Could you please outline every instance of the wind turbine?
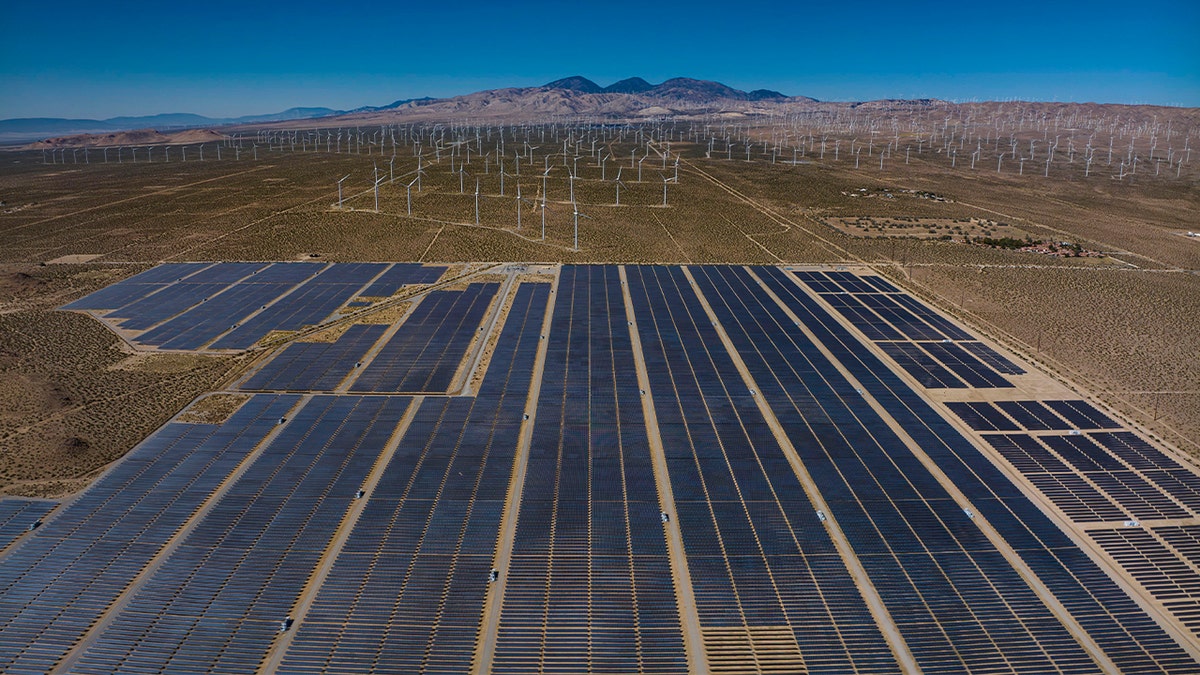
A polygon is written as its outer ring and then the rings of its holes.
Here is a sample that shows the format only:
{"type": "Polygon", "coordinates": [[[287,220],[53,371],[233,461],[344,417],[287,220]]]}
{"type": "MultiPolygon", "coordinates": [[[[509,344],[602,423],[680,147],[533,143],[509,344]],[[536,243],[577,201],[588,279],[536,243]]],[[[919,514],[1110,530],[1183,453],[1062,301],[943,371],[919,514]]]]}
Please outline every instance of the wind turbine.
{"type": "Polygon", "coordinates": [[[474,196],[475,198],[475,224],[478,225],[480,224],[479,215],[479,180],[477,177],[474,196]]]}
{"type": "Polygon", "coordinates": [[[337,181],[338,189],[338,209],[341,210],[343,202],[342,195],[342,185],[343,181],[349,178],[351,174],[347,174],[347,175],[337,181]]]}
{"type": "Polygon", "coordinates": [[[541,240],[546,241],[546,193],[542,191],[541,200],[541,240]]]}
{"type": "Polygon", "coordinates": [[[419,181],[419,176],[407,184],[406,188],[407,204],[407,213],[410,217],[412,213],[411,187],[419,181]]]}
{"type": "Polygon", "coordinates": [[[574,219],[574,244],[573,248],[575,251],[579,251],[578,242],[578,226],[580,216],[589,219],[591,217],[581,213],[578,209],[577,205],[574,201],[572,202],[574,219]]]}

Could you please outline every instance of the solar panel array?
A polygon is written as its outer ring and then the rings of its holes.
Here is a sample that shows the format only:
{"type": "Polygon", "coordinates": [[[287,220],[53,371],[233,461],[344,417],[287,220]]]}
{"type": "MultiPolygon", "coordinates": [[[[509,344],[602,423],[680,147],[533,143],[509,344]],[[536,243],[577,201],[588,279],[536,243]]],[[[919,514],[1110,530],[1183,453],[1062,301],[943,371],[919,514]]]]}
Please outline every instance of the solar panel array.
{"type": "Polygon", "coordinates": [[[210,495],[226,479],[298,400],[295,396],[255,396],[222,425],[168,423],[131,452],[77,499],[62,508],[49,520],[0,559],[0,671],[10,674],[48,672],[77,644],[210,495]]]}
{"type": "MultiPolygon", "coordinates": [[[[166,349],[198,349],[235,326],[237,322],[250,313],[275,301],[294,287],[321,271],[323,264],[296,262],[292,263],[275,263],[268,267],[256,270],[235,285],[219,287],[216,294],[180,313],[178,309],[149,311],[129,307],[109,314],[114,316],[121,312],[128,312],[136,317],[141,315],[142,321],[135,325],[132,319],[121,323],[121,329],[134,329],[147,328],[163,317],[171,316],[175,317],[136,338],[138,342],[166,349]],[[155,317],[147,321],[146,316],[155,317]]],[[[160,293],[147,298],[142,302],[155,303],[160,293]]],[[[177,286],[187,285],[185,280],[177,286]]],[[[192,278],[202,276],[207,270],[192,278]]]]}
{"type": "Polygon", "coordinates": [[[100,310],[120,308],[158,291],[186,277],[210,266],[212,263],[165,263],[114,284],[110,285],[71,303],[65,305],[63,309],[74,310],[100,310]]]}
{"type": "Polygon", "coordinates": [[[395,263],[375,280],[369,287],[362,291],[361,295],[367,297],[389,297],[396,293],[405,285],[430,284],[436,283],[445,271],[446,267],[424,266],[417,263],[395,263]]]}
{"type": "Polygon", "coordinates": [[[58,506],[57,502],[47,500],[8,497],[0,499],[0,551],[4,550],[21,536],[39,527],[43,518],[49,514],[58,506]]]}
{"type": "Polygon", "coordinates": [[[399,397],[319,396],[307,401],[214,506],[194,525],[178,547],[140,585],[127,604],[101,630],[71,669],[74,673],[99,675],[120,672],[166,672],[246,673],[256,671],[292,609],[409,401],[399,397]]]}
{"type": "MultiPolygon", "coordinates": [[[[381,346],[389,327],[355,325],[333,343],[292,343],[240,385],[247,391],[362,391],[313,395],[257,393],[221,424],[167,423],[77,498],[46,514],[53,502],[0,500],[0,671],[7,673],[689,672],[889,673],[894,672],[1200,672],[1198,642],[1183,644],[1164,625],[1200,629],[1200,475],[1083,400],[946,403],[974,432],[974,442],[859,335],[949,388],[994,390],[1023,370],[879,276],[838,271],[789,273],[774,267],[563,266],[557,284],[511,283],[511,306],[475,397],[444,395],[501,291],[498,283],[428,293],[381,346]],[[1161,609],[1149,613],[1066,530],[1104,550],[1161,609]],[[1067,518],[1053,518],[1015,480],[1031,484],[1067,518]]],[[[378,297],[439,278],[443,270],[416,265],[215,264],[164,265],[72,304],[69,309],[112,309],[170,344],[192,349],[322,320],[356,296],[378,297]],[[227,334],[235,307],[283,292],[227,334]]]]}
{"type": "Polygon", "coordinates": [[[701,628],[786,627],[804,659],[787,665],[795,672],[897,672],[898,664],[816,512],[733,363],[679,268],[633,267],[628,269],[630,293],[648,370],[701,628]]]}
{"type": "Polygon", "coordinates": [[[425,398],[398,446],[307,615],[303,619],[278,671],[283,673],[414,672],[468,672],[471,667],[495,555],[496,543],[516,453],[549,293],[548,284],[521,284],[477,398],[425,398]]]}
{"type": "Polygon", "coordinates": [[[695,270],[698,289],[706,295],[716,314],[803,461],[892,618],[918,665],[924,670],[964,672],[987,669],[1012,672],[1099,672],[1097,666],[1082,646],[981,529],[963,504],[958,503],[836,368],[773,301],[756,291],[758,283],[740,268],[707,268],[695,270]]]}
{"type": "Polygon", "coordinates": [[[480,325],[500,285],[495,283],[471,283],[464,291],[435,291],[428,294],[411,313],[409,317],[381,348],[350,385],[350,390],[356,392],[446,392],[450,387],[454,376],[474,336],[483,329],[480,325]]]}
{"type": "Polygon", "coordinates": [[[528,459],[512,557],[507,574],[493,669],[495,673],[578,672],[582,662],[599,672],[687,672],[678,611],[637,381],[630,375],[635,367],[618,268],[612,266],[562,267],[552,328],[528,459]]]}
{"type": "MultiPolygon", "coordinates": [[[[210,344],[213,349],[246,349],[273,330],[295,330],[325,321],[370,281],[362,295],[391,296],[405,285],[435,283],[447,268],[417,264],[276,262],[270,263],[172,263],[161,265],[66,305],[63,309],[107,311],[104,318],[125,331],[137,332],[134,342],[163,349],[198,350],[210,344]]],[[[353,303],[363,307],[370,303],[353,303]]]]}
{"type": "Polygon", "coordinates": [[[323,322],[363,287],[381,273],[388,265],[380,263],[342,263],[327,268],[277,302],[267,306],[256,314],[245,320],[211,345],[211,349],[247,349],[271,331],[292,331],[323,322]]]}
{"type": "Polygon", "coordinates": [[[1037,506],[993,462],[975,448],[951,423],[936,414],[931,405],[898,377],[822,307],[777,268],[761,267],[753,270],[811,332],[918,445],[930,461],[964,494],[970,496],[974,513],[986,519],[1038,579],[1121,672],[1200,672],[1200,664],[1128,595],[1037,506]]]}
{"type": "Polygon", "coordinates": [[[364,356],[386,331],[389,326],[379,325],[353,324],[333,342],[293,342],[260,369],[238,386],[243,390],[318,391],[333,391],[351,373],[359,366],[364,356]]]}
{"type": "Polygon", "coordinates": [[[1008,388],[1014,386],[1002,374],[1017,375],[1025,373],[1023,369],[920,301],[904,293],[882,278],[875,276],[861,277],[846,271],[796,271],[795,276],[816,292],[870,340],[878,342],[885,353],[926,388],[1008,388]]]}

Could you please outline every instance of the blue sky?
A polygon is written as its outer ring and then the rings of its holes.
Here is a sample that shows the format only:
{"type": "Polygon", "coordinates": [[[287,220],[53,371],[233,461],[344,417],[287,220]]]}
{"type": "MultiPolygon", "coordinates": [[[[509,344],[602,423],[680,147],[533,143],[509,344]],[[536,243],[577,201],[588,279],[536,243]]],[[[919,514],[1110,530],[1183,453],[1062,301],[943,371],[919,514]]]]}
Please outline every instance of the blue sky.
{"type": "Polygon", "coordinates": [[[845,2],[807,8],[803,3],[707,2],[526,2],[356,3],[349,8],[326,2],[101,3],[64,0],[57,2],[13,2],[0,13],[0,117],[103,117],[174,112],[227,116],[276,112],[296,105],[344,109],[421,96],[448,96],[501,86],[533,86],[578,73],[604,85],[635,74],[655,83],[676,75],[717,80],[742,89],[766,88],[828,100],[865,100],[889,97],[934,97],[957,100],[1027,99],[1200,106],[1200,2],[1185,0],[1117,2],[845,2]]]}

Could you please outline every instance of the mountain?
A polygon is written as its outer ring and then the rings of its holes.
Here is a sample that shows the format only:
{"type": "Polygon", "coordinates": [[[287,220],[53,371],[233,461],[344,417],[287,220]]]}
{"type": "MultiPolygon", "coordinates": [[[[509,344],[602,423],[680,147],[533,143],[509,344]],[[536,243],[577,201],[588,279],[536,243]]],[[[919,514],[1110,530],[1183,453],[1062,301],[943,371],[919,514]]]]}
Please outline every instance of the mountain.
{"type": "Polygon", "coordinates": [[[193,129],[164,133],[154,129],[140,129],[128,131],[122,131],[105,134],[81,134],[40,140],[24,147],[30,149],[69,148],[135,146],[159,146],[185,144],[192,145],[225,140],[227,136],[208,129],[193,129]]]}
{"type": "Polygon", "coordinates": [[[604,93],[620,93],[635,94],[645,92],[655,87],[641,77],[632,77],[616,82],[602,89],[604,93]]]}
{"type": "Polygon", "coordinates": [[[752,91],[747,94],[747,100],[754,101],[785,99],[790,98],[785,95],[777,91],[764,89],[758,89],[752,91]]]}
{"type": "Polygon", "coordinates": [[[572,76],[548,83],[543,87],[551,89],[565,89],[578,92],[591,94],[600,93],[604,90],[592,81],[582,76],[572,76]]]}
{"type": "MultiPolygon", "coordinates": [[[[640,77],[631,77],[602,88],[592,81],[582,76],[573,76],[544,84],[542,89],[562,89],[587,94],[635,94],[658,99],[697,103],[705,103],[723,100],[756,102],[761,101],[783,100],[791,98],[777,91],[764,89],[745,92],[719,82],[680,77],[669,79],[658,85],[654,85],[640,77]]],[[[805,100],[816,101],[807,97],[796,97],[805,100]]]]}
{"type": "Polygon", "coordinates": [[[392,110],[411,103],[416,105],[437,100],[431,97],[419,97],[421,98],[403,99],[381,106],[364,106],[340,113],[334,114],[344,114],[392,110]]]}
{"type": "Polygon", "coordinates": [[[646,92],[646,94],[658,98],[682,100],[694,102],[706,102],[720,99],[745,100],[746,93],[718,82],[692,79],[680,77],[669,79],[646,92]]]}
{"type": "Polygon", "coordinates": [[[53,118],[20,118],[0,120],[0,143],[25,141],[54,136],[86,134],[97,134],[144,129],[180,129],[217,126],[231,124],[249,124],[320,118],[344,113],[337,110],[321,107],[295,107],[277,113],[229,118],[214,118],[188,113],[170,113],[145,116],[122,116],[102,120],[53,118]]]}

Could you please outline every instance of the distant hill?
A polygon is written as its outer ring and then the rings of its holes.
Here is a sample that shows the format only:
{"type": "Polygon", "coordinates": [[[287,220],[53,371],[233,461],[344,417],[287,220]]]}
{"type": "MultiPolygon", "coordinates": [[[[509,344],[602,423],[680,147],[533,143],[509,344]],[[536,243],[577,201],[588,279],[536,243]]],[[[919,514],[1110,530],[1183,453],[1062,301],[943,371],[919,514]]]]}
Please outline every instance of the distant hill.
{"type": "Polygon", "coordinates": [[[296,107],[276,113],[228,118],[214,118],[188,113],[171,113],[143,116],[121,116],[102,120],[54,118],[20,118],[0,120],[0,142],[19,142],[55,136],[87,134],[99,134],[140,129],[152,129],[165,130],[219,126],[231,124],[248,124],[319,118],[346,112],[322,107],[296,107]]]}
{"type": "Polygon", "coordinates": [[[612,84],[602,89],[606,93],[625,93],[632,94],[643,93],[655,87],[641,77],[631,77],[612,84]]]}
{"type": "Polygon", "coordinates": [[[105,134],[82,134],[65,136],[40,140],[24,147],[28,149],[36,149],[135,146],[155,146],[189,144],[199,144],[224,140],[228,137],[210,129],[191,129],[164,133],[154,129],[139,129],[105,134]]]}
{"type": "Polygon", "coordinates": [[[604,90],[598,85],[585,77],[579,76],[573,76],[553,81],[543,86],[546,88],[557,89],[566,89],[583,93],[600,93],[604,90]]]}

